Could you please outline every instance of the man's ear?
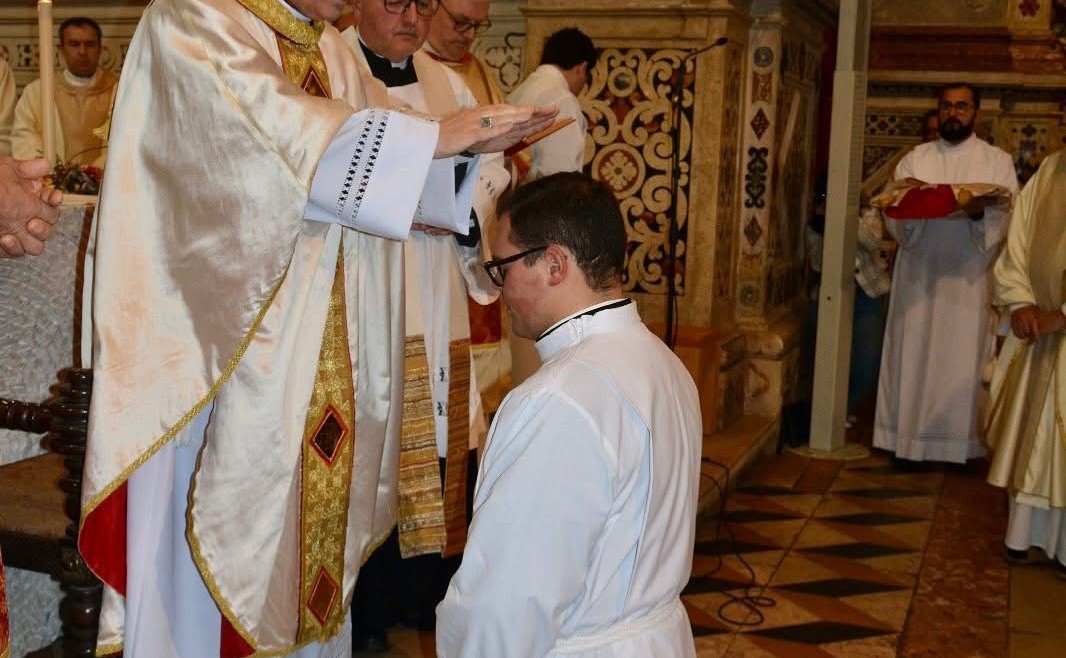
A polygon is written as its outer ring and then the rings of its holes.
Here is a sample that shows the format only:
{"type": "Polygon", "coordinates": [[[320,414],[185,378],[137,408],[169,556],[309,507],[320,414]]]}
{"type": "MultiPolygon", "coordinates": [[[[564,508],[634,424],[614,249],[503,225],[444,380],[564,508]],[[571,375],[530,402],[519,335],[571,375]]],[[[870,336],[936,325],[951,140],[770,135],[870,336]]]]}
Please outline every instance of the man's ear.
{"type": "Polygon", "coordinates": [[[551,245],[545,250],[544,259],[546,260],[548,268],[548,281],[549,285],[557,285],[563,282],[566,277],[569,268],[572,264],[566,252],[556,245],[551,245]]]}

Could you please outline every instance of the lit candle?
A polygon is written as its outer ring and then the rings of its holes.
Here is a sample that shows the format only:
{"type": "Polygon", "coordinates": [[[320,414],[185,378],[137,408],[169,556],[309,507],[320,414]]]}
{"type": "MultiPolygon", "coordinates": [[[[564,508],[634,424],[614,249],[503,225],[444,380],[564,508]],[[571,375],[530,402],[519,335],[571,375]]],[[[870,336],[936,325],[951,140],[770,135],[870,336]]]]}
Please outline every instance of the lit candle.
{"type": "Polygon", "coordinates": [[[37,6],[38,10],[40,78],[42,135],[44,157],[53,165],[56,160],[55,132],[54,79],[54,45],[52,11],[52,0],[38,0],[37,6]]]}

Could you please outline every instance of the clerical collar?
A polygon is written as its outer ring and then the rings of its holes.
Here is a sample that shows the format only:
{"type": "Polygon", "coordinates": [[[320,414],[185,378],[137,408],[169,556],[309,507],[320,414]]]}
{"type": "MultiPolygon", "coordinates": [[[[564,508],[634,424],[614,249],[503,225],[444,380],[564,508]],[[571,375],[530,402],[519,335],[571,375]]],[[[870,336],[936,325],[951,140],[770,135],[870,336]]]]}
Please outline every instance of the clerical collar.
{"type": "Polygon", "coordinates": [[[588,307],[577,312],[558,321],[543,332],[537,337],[536,341],[540,341],[548,336],[565,324],[574,319],[585,316],[592,316],[604,310],[623,307],[632,304],[632,300],[628,298],[623,298],[599,303],[588,307]]]}
{"type": "Polygon", "coordinates": [[[410,56],[403,61],[394,63],[370,50],[360,37],[359,43],[373,76],[384,83],[386,87],[394,87],[410,85],[419,82],[410,56]]]}
{"type": "Polygon", "coordinates": [[[289,4],[288,0],[282,0],[283,6],[298,20],[306,24],[310,24],[314,21],[308,17],[303,14],[290,4],[289,4]]]}
{"type": "Polygon", "coordinates": [[[68,69],[63,69],[63,76],[67,83],[73,87],[81,88],[88,87],[96,80],[99,69],[91,76],[87,77],[78,76],[68,69]]]}

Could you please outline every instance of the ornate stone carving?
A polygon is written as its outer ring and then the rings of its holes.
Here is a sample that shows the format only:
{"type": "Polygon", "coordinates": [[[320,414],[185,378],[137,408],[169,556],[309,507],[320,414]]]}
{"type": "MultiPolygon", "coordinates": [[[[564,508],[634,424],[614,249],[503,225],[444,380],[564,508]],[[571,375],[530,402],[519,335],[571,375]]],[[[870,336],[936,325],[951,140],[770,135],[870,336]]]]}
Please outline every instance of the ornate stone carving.
{"type": "Polygon", "coordinates": [[[683,293],[687,243],[692,117],[695,70],[693,61],[687,62],[682,81],[680,173],[677,199],[672,199],[670,174],[672,151],[670,136],[669,94],[672,81],[685,53],[676,49],[605,49],[593,73],[591,84],[582,100],[583,109],[590,119],[586,156],[588,173],[608,184],[619,198],[629,234],[628,256],[624,284],[626,291],[663,294],[667,287],[667,276],[674,271],[678,291],[683,293]],[[677,211],[678,237],[675,264],[666,262],[666,234],[670,214],[677,211]]]}

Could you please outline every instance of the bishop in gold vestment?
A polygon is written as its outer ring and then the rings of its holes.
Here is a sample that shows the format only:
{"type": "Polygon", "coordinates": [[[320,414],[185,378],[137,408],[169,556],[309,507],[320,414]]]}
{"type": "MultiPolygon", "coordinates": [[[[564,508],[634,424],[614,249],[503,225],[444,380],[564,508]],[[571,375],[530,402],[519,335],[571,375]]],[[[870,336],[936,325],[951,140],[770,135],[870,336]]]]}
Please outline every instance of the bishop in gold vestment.
{"type": "MultiPolygon", "coordinates": [[[[346,655],[346,612],[360,563],[394,523],[403,338],[402,246],[418,204],[432,205],[436,189],[454,195],[453,166],[431,167],[438,140],[438,123],[388,110],[365,110],[367,99],[350,54],[334,29],[293,9],[306,6],[325,17],[334,0],[157,0],[146,9],[127,56],[112,122],[110,151],[87,275],[94,379],[79,548],[105,587],[97,653],[123,652],[129,658],[196,658],[286,655],[329,657],[346,655]]],[[[471,112],[470,130],[449,127],[456,150],[490,142],[530,111],[509,110],[486,121],[471,112]]]]}

